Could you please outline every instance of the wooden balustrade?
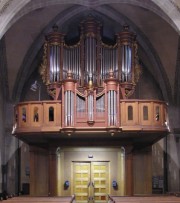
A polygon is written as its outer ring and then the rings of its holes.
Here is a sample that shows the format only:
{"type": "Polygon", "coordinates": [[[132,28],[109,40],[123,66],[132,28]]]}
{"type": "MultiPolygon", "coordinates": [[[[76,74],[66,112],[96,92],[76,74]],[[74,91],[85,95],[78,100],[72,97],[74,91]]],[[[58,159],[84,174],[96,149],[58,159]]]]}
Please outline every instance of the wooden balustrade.
{"type": "Polygon", "coordinates": [[[14,127],[17,128],[17,132],[58,132],[60,129],[62,125],[61,114],[61,102],[57,101],[45,101],[41,102],[35,101],[37,102],[26,102],[20,103],[15,107],[14,114],[14,127]]]}
{"type": "MultiPolygon", "coordinates": [[[[33,102],[24,102],[20,103],[15,107],[14,112],[14,125],[13,134],[33,132],[58,132],[66,128],[63,124],[62,104],[61,101],[35,101],[33,102]]],[[[120,102],[119,122],[118,126],[116,126],[119,131],[167,131],[167,124],[166,126],[167,118],[167,107],[165,103],[161,101],[153,100],[121,100],[120,102]]],[[[79,118],[79,115],[75,114],[78,118],[74,117],[75,121],[73,127],[75,131],[81,130],[81,126],[92,129],[92,126],[89,126],[83,115],[81,115],[82,119],[79,118]]],[[[108,127],[106,122],[107,116],[103,118],[98,117],[92,124],[95,129],[97,125],[99,129],[106,131],[108,127]]],[[[80,114],[87,114],[87,112],[83,112],[80,114]]]]}
{"type": "Polygon", "coordinates": [[[152,131],[155,130],[159,131],[158,130],[162,131],[166,129],[167,129],[166,122],[167,124],[167,107],[165,103],[161,101],[149,100],[122,100],[120,103],[120,111],[121,127],[123,131],[139,130],[143,131],[148,130],[152,131]]]}

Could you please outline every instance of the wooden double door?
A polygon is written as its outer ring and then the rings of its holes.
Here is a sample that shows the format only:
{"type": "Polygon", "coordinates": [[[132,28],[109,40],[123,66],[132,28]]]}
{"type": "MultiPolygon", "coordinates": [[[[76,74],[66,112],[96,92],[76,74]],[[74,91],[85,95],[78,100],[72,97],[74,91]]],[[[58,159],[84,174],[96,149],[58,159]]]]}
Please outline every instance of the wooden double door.
{"type": "Polygon", "coordinates": [[[73,193],[75,194],[76,200],[77,203],[103,203],[107,202],[107,194],[109,194],[109,162],[73,162],[73,193]]]}

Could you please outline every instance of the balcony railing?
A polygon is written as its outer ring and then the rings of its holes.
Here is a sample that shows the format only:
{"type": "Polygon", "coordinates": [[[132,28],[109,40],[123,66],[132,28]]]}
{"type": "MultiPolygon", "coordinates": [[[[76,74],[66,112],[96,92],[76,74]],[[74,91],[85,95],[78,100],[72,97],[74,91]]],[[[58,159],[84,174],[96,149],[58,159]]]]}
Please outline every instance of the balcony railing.
{"type": "MultiPolygon", "coordinates": [[[[59,132],[65,130],[69,128],[64,125],[64,116],[62,103],[58,101],[35,101],[33,102],[22,102],[15,106],[14,113],[14,121],[13,134],[24,133],[34,133],[59,132]]],[[[119,109],[118,115],[119,119],[119,123],[115,126],[116,130],[120,132],[135,131],[167,131],[167,106],[164,102],[155,100],[121,100],[117,109],[119,109]]],[[[89,123],[88,116],[88,112],[83,110],[74,113],[74,119],[75,121],[72,127],[74,132],[75,131],[77,132],[85,129],[90,131],[93,130],[109,131],[108,122],[108,114],[103,111],[99,112],[95,112],[94,117],[93,123],[89,123]]]]}

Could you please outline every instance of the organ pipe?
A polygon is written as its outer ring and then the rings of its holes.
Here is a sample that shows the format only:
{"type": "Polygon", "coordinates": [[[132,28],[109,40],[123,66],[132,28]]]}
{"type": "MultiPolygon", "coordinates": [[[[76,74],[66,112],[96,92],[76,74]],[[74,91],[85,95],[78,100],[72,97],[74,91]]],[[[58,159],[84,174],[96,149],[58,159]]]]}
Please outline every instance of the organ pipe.
{"type": "Polygon", "coordinates": [[[127,45],[123,45],[122,48],[122,70],[121,81],[124,82],[129,82],[133,81],[131,79],[132,61],[132,52],[131,47],[127,45]]]}
{"type": "MultiPolygon", "coordinates": [[[[117,48],[116,46],[112,48],[110,47],[108,47],[102,46],[101,51],[101,75],[103,80],[107,78],[109,71],[112,70],[116,73],[118,71],[118,67],[117,52],[117,48]]],[[[117,79],[117,74],[115,76],[117,79]]]]}
{"type": "MultiPolygon", "coordinates": [[[[118,82],[122,91],[122,97],[125,98],[129,95],[126,94],[133,89],[140,76],[135,73],[140,71],[136,69],[138,68],[137,46],[135,34],[129,31],[129,28],[126,24],[123,28],[123,31],[119,32],[117,35],[116,43],[109,45],[105,43],[101,40],[101,24],[91,16],[90,16],[80,24],[80,29],[81,31],[79,41],[72,45],[65,44],[64,35],[58,31],[57,25],[53,27],[53,32],[49,33],[46,38],[46,46],[44,46],[46,59],[44,56],[42,67],[42,77],[49,89],[51,94],[57,89],[60,89],[69,71],[72,73],[72,77],[77,83],[77,87],[83,89],[83,91],[90,89],[92,90],[104,87],[105,81],[108,77],[109,70],[113,71],[114,77],[118,82]]],[[[56,95],[55,99],[58,99],[56,95]]]]}
{"type": "Polygon", "coordinates": [[[118,56],[121,62],[119,65],[120,65],[119,69],[121,77],[119,78],[122,83],[134,83],[134,69],[135,63],[134,59],[135,55],[135,51],[134,47],[137,45],[136,42],[136,35],[133,33],[129,31],[129,26],[125,25],[123,27],[123,31],[119,33],[118,34],[117,41],[119,49],[118,50],[118,56]]]}
{"type": "Polygon", "coordinates": [[[116,103],[116,98],[117,100],[116,95],[116,91],[112,90],[109,90],[108,93],[108,125],[111,126],[115,126],[116,124],[116,118],[117,120],[116,115],[117,108],[116,103]]]}
{"type": "Polygon", "coordinates": [[[74,124],[74,93],[72,91],[68,90],[66,91],[65,92],[65,126],[73,126],[74,124]]]}
{"type": "Polygon", "coordinates": [[[77,95],[76,97],[77,105],[77,110],[76,108],[77,112],[77,117],[82,117],[86,114],[84,114],[86,109],[85,106],[85,99],[82,98],[77,95]]]}
{"type": "Polygon", "coordinates": [[[108,76],[108,78],[104,81],[106,82],[107,94],[107,121],[108,127],[113,127],[117,126],[118,120],[118,106],[117,102],[118,96],[118,79],[115,78],[115,74],[114,74],[113,70],[110,70],[108,76]]]}
{"type": "Polygon", "coordinates": [[[85,83],[88,84],[88,78],[91,77],[92,77],[92,80],[94,84],[96,80],[97,79],[93,76],[95,76],[97,71],[96,68],[96,59],[97,61],[96,54],[96,39],[90,36],[91,37],[87,37],[85,40],[85,69],[86,74],[85,83]]]}
{"type": "Polygon", "coordinates": [[[105,99],[104,101],[105,97],[103,94],[100,98],[97,98],[96,103],[96,112],[97,112],[101,113],[105,111],[105,99]]]}
{"type": "Polygon", "coordinates": [[[71,71],[68,71],[67,73],[67,77],[65,81],[64,79],[64,102],[63,100],[64,106],[64,123],[66,127],[70,127],[74,126],[74,116],[75,101],[74,103],[75,97],[75,81],[72,77],[72,75],[71,71]]]}
{"type": "Polygon", "coordinates": [[[60,47],[56,45],[52,46],[50,48],[50,82],[56,82],[60,81],[60,47]]]}
{"type": "Polygon", "coordinates": [[[89,95],[88,96],[88,121],[93,121],[93,117],[94,107],[93,95],[91,94],[89,95]]]}
{"type": "Polygon", "coordinates": [[[61,79],[61,71],[62,67],[61,66],[63,62],[62,58],[63,52],[62,54],[62,49],[64,41],[64,34],[58,32],[58,26],[54,25],[56,26],[53,26],[53,31],[46,36],[47,44],[47,49],[48,53],[47,58],[47,64],[49,65],[47,75],[48,78],[47,79],[49,84],[59,83],[61,79]]]}
{"type": "MultiPolygon", "coordinates": [[[[66,73],[69,71],[71,71],[73,73],[73,77],[75,80],[79,80],[81,75],[80,66],[80,46],[78,46],[66,47],[68,46],[64,47],[63,64],[63,72],[66,73]]],[[[64,74],[63,77],[64,80],[66,78],[66,74],[64,74]]]]}

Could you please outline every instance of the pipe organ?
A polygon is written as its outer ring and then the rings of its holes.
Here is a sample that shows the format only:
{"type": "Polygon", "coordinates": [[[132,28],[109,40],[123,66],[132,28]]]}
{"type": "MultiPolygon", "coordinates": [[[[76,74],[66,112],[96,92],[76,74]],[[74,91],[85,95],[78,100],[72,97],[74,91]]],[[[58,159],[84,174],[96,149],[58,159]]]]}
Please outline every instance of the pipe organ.
{"type": "Polygon", "coordinates": [[[43,81],[47,86],[48,93],[52,96],[54,100],[62,100],[64,116],[63,117],[65,127],[72,127],[77,126],[81,119],[86,120],[88,125],[98,125],[98,122],[103,121],[103,125],[116,128],[119,122],[119,106],[118,104],[120,99],[126,99],[133,93],[136,82],[135,78],[139,78],[140,71],[140,67],[138,62],[136,37],[134,33],[130,32],[127,25],[123,26],[123,31],[116,35],[116,42],[111,44],[111,45],[104,42],[101,33],[102,24],[90,16],[80,24],[80,33],[79,42],[73,45],[69,45],[66,43],[64,38],[65,34],[60,33],[57,26],[53,26],[53,31],[46,36],[46,41],[44,47],[44,53],[43,62],[40,69],[40,74],[42,75],[43,81]]]}
{"type": "MultiPolygon", "coordinates": [[[[33,196],[41,195],[46,196],[63,196],[76,194],[76,202],[107,202],[106,194],[127,195],[134,195],[133,186],[143,188],[143,184],[148,186],[143,190],[143,195],[152,189],[150,170],[152,161],[149,146],[166,136],[168,132],[168,126],[167,107],[164,101],[144,99],[130,99],[130,96],[133,92],[138,81],[141,71],[137,52],[138,48],[135,34],[130,31],[128,26],[124,25],[122,31],[116,34],[115,39],[110,43],[105,41],[102,35],[102,24],[91,16],[80,23],[80,29],[79,40],[73,44],[69,44],[65,39],[65,34],[59,32],[57,26],[53,26],[53,31],[46,36],[44,46],[44,53],[42,63],[40,67],[40,74],[44,83],[47,87],[47,92],[54,99],[39,101],[27,101],[17,104],[14,109],[14,124],[12,133],[18,138],[30,145],[30,194],[33,196]],[[110,181],[117,180],[118,188],[114,188],[110,181]],[[68,188],[63,187],[67,181],[71,181],[68,188]],[[141,180],[142,184],[134,184],[134,180],[138,181],[141,180]],[[146,167],[142,168],[142,161],[146,167]],[[148,171],[148,175],[142,171],[148,171]]],[[[21,171],[25,170],[26,164],[23,164],[21,171]]],[[[25,157],[23,149],[21,155],[25,157]]]]}

